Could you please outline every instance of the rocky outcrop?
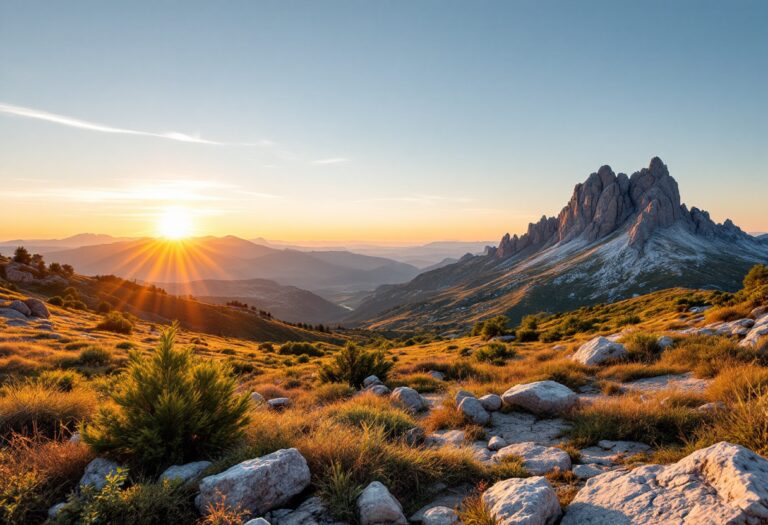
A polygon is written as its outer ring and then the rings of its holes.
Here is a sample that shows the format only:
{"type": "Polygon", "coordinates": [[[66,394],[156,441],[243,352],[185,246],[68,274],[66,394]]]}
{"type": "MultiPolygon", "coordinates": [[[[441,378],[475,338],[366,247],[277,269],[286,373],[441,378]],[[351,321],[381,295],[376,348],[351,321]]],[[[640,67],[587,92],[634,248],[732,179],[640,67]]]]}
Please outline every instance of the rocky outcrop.
{"type": "Polygon", "coordinates": [[[231,509],[239,507],[246,511],[259,515],[285,504],[292,498],[302,492],[310,483],[310,471],[306,461],[296,448],[283,449],[259,458],[248,460],[236,465],[221,473],[203,478],[199,485],[200,493],[195,502],[202,513],[207,513],[211,505],[219,502],[231,509]]]}
{"type": "Polygon", "coordinates": [[[601,336],[598,336],[583,344],[572,357],[573,360],[588,366],[599,365],[607,361],[621,359],[627,355],[627,351],[624,345],[601,336]]]}
{"type": "Polygon", "coordinates": [[[407,525],[407,520],[403,514],[401,504],[395,499],[384,485],[378,481],[374,481],[367,486],[360,495],[356,502],[360,525],[407,525]]]}
{"type": "Polygon", "coordinates": [[[103,458],[96,458],[89,463],[86,467],[84,473],[79,482],[79,487],[82,488],[89,486],[96,490],[100,490],[107,484],[107,476],[115,474],[118,472],[119,465],[113,461],[103,458]]]}
{"type": "Polygon", "coordinates": [[[483,493],[482,500],[490,512],[496,519],[498,525],[553,525],[561,515],[561,510],[555,490],[554,490],[545,477],[531,477],[520,479],[514,478],[501,481],[496,483],[483,493]]]}
{"type": "Polygon", "coordinates": [[[613,471],[591,478],[579,492],[567,509],[562,525],[621,523],[625,525],[658,525],[670,523],[701,524],[755,524],[768,522],[768,461],[743,447],[724,442],[697,451],[672,465],[648,465],[629,471],[613,471]]]}
{"type": "Polygon", "coordinates": [[[681,203],[678,185],[660,158],[654,156],[648,167],[634,173],[629,177],[623,173],[615,174],[607,164],[590,175],[585,182],[576,185],[569,203],[563,208],[557,217],[543,217],[536,223],[529,224],[527,232],[521,236],[505,234],[496,249],[487,252],[498,259],[505,259],[522,252],[551,246],[557,243],[580,239],[591,242],[604,238],[621,229],[628,229],[628,246],[641,250],[655,231],[678,224],[692,234],[708,238],[723,237],[732,239],[747,236],[728,219],[721,226],[712,221],[708,213],[693,207],[690,211],[681,203]]]}
{"type": "Polygon", "coordinates": [[[542,475],[557,470],[563,471],[570,470],[571,466],[570,456],[560,448],[540,446],[532,442],[527,442],[507,446],[498,451],[494,457],[494,461],[500,461],[509,456],[518,457],[522,459],[524,468],[531,474],[536,475],[542,475]]]}
{"type": "Polygon", "coordinates": [[[504,404],[508,406],[522,408],[534,414],[556,414],[564,412],[576,405],[579,397],[567,387],[554,381],[548,380],[514,386],[509,389],[501,396],[504,404]]]}

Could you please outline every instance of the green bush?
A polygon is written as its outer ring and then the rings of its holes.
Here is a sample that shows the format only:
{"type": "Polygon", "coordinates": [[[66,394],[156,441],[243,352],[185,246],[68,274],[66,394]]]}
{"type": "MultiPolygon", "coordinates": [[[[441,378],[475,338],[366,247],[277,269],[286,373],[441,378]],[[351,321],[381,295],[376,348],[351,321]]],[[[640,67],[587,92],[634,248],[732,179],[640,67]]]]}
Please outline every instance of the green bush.
{"type": "Polygon", "coordinates": [[[507,334],[507,325],[509,320],[506,316],[500,315],[486,320],[477,322],[473,327],[471,336],[480,335],[483,339],[487,340],[493,337],[499,336],[507,334]]]}
{"type": "Polygon", "coordinates": [[[181,464],[210,457],[235,443],[242,435],[248,420],[247,414],[249,399],[247,394],[237,395],[235,382],[227,368],[216,361],[197,361],[189,350],[179,350],[174,345],[177,329],[176,324],[162,334],[158,348],[148,357],[134,351],[130,353],[130,365],[120,388],[111,394],[115,407],[108,405],[101,408],[93,422],[82,429],[83,440],[96,451],[131,460],[147,471],[157,471],[172,464],[181,464]]]}
{"type": "Polygon", "coordinates": [[[634,362],[652,363],[657,359],[662,349],[658,343],[658,337],[653,335],[639,333],[626,336],[622,341],[628,353],[627,360],[634,362]]]}
{"type": "Polygon", "coordinates": [[[356,388],[361,387],[364,379],[371,375],[376,375],[381,381],[385,381],[387,376],[393,365],[391,361],[387,360],[383,352],[379,350],[367,350],[349,342],[333,359],[329,364],[322,364],[320,371],[320,379],[325,382],[345,382],[356,388]]]}
{"type": "Polygon", "coordinates": [[[743,286],[745,290],[748,290],[762,286],[768,285],[768,266],[761,264],[757,264],[750,269],[743,281],[743,286]]]}
{"type": "Polygon", "coordinates": [[[364,487],[362,484],[356,483],[352,473],[345,470],[339,462],[334,461],[326,470],[318,483],[318,493],[327,505],[331,514],[335,519],[350,523],[354,523],[356,519],[355,507],[357,499],[364,487]]]}
{"type": "Polygon", "coordinates": [[[107,366],[111,361],[111,354],[106,350],[97,346],[89,346],[89,347],[82,349],[79,354],[78,360],[79,364],[86,366],[107,366]]]}
{"type": "Polygon", "coordinates": [[[133,329],[133,323],[119,311],[113,311],[104,316],[101,322],[97,324],[96,329],[129,335],[133,329]]]}
{"type": "Polygon", "coordinates": [[[282,345],[279,350],[279,354],[284,355],[289,355],[298,356],[304,354],[309,356],[318,357],[324,355],[324,352],[311,343],[301,342],[289,342],[282,345]]]}
{"type": "Polygon", "coordinates": [[[504,365],[505,360],[515,356],[515,351],[506,344],[493,342],[485,345],[477,349],[474,353],[474,358],[479,361],[483,362],[487,362],[498,365],[504,365]]]}
{"type": "Polygon", "coordinates": [[[108,302],[104,301],[102,301],[98,304],[97,308],[97,312],[100,313],[105,314],[109,313],[112,309],[112,305],[108,302]]]}
{"type": "Polygon", "coordinates": [[[515,336],[516,334],[516,340],[520,342],[528,342],[537,341],[539,338],[539,333],[534,329],[521,328],[516,331],[515,336]]]}
{"type": "Polygon", "coordinates": [[[65,301],[62,297],[58,296],[54,296],[50,298],[49,298],[47,302],[52,305],[57,306],[63,306],[65,301]]]}
{"type": "Polygon", "coordinates": [[[45,387],[59,390],[63,392],[68,392],[82,382],[83,378],[79,373],[69,370],[50,370],[46,371],[43,371],[38,378],[38,381],[45,387]]]}

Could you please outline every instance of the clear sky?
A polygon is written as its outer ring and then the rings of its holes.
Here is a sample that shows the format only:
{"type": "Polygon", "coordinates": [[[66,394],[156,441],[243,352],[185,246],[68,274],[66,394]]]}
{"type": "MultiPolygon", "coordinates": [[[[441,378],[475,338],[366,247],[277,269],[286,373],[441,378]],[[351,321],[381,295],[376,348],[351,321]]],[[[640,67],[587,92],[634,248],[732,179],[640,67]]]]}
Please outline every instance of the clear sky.
{"type": "Polygon", "coordinates": [[[747,231],[768,231],[768,1],[498,1],[297,1],[1,2],[0,8],[0,239],[65,236],[85,231],[129,235],[155,234],[158,215],[171,205],[190,212],[196,233],[291,240],[333,240],[404,241],[497,239],[505,232],[519,232],[543,214],[554,215],[567,201],[575,184],[603,164],[631,174],[657,154],[668,164],[686,203],[706,209],[720,222],[728,216],[747,231]]]}

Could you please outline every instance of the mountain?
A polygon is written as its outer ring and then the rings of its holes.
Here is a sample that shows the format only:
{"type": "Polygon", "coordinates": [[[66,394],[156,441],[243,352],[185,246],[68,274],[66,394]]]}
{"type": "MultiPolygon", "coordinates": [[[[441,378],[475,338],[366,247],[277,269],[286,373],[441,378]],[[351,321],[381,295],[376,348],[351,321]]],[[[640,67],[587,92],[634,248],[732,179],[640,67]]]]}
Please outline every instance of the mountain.
{"type": "Polygon", "coordinates": [[[503,313],[514,319],[537,311],[561,311],[583,305],[615,300],[664,288],[679,286],[736,290],[746,272],[753,264],[768,260],[768,244],[745,233],[729,220],[716,225],[707,212],[681,204],[678,185],[660,158],[652,158],[649,167],[628,176],[604,166],[575,187],[572,198],[557,217],[543,217],[522,235],[504,235],[497,247],[488,249],[483,256],[465,256],[458,263],[421,274],[407,284],[381,287],[357,308],[349,321],[382,328],[411,328],[429,325],[441,331],[466,327],[476,320],[503,313]]]}
{"type": "Polygon", "coordinates": [[[205,280],[180,283],[155,283],[169,293],[185,296],[192,296],[201,301],[217,304],[223,304],[235,300],[271,312],[275,318],[291,322],[319,323],[326,324],[337,322],[348,314],[348,310],[313,293],[296,287],[281,285],[273,281],[264,279],[251,279],[247,280],[205,280]]]}
{"type": "Polygon", "coordinates": [[[233,236],[221,237],[202,237],[173,242],[148,238],[44,253],[47,260],[71,264],[83,275],[114,274],[124,278],[152,282],[184,282],[204,280],[230,280],[269,279],[283,285],[290,285],[315,291],[328,290],[350,292],[373,289],[382,284],[407,282],[420,272],[416,267],[388,259],[343,252],[322,251],[308,252],[270,248],[233,236]]]}
{"type": "Polygon", "coordinates": [[[44,253],[59,250],[117,242],[121,241],[132,240],[132,238],[124,237],[114,237],[110,235],[103,234],[83,233],[60,239],[20,239],[4,241],[0,242],[0,254],[5,255],[11,255],[18,246],[25,246],[31,253],[44,253]]]}

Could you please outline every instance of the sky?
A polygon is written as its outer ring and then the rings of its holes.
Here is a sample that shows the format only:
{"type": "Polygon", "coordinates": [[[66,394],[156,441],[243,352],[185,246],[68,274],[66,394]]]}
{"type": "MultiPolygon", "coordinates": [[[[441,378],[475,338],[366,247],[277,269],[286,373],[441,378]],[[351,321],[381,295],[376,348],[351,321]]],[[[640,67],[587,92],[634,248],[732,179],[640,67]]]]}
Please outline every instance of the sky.
{"type": "Polygon", "coordinates": [[[392,1],[54,2],[0,0],[0,213],[0,239],[63,237],[86,231],[131,236],[157,234],[158,223],[170,208],[188,216],[194,233],[276,239],[408,243],[441,240],[497,240],[506,232],[519,233],[543,214],[554,215],[566,204],[575,185],[604,164],[630,174],[660,155],[678,182],[684,202],[708,210],[718,222],[730,217],[746,231],[768,231],[768,30],[768,1],[646,1],[392,1]]]}

